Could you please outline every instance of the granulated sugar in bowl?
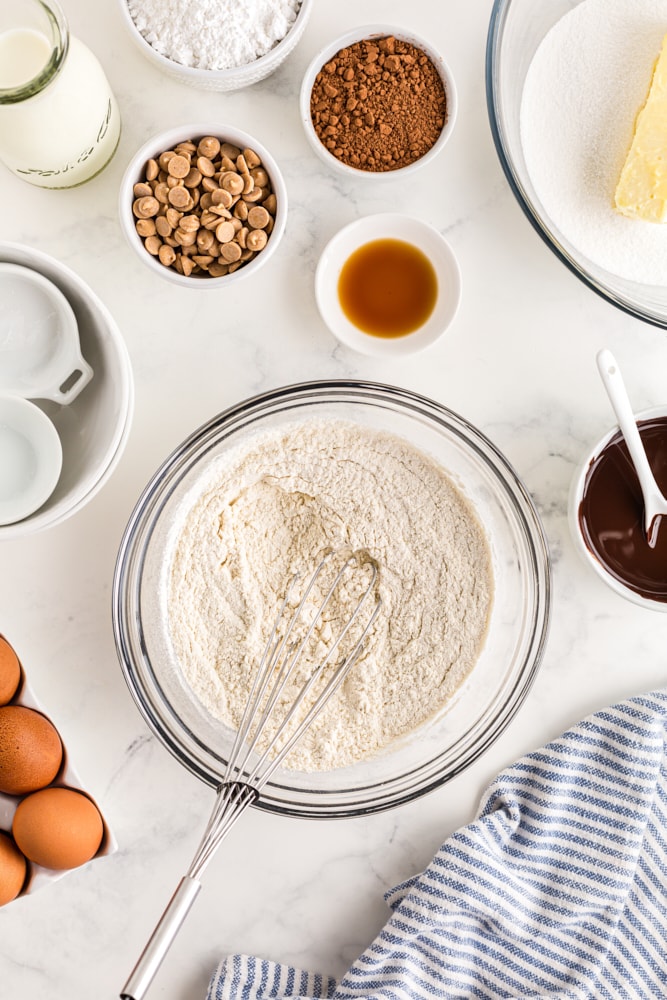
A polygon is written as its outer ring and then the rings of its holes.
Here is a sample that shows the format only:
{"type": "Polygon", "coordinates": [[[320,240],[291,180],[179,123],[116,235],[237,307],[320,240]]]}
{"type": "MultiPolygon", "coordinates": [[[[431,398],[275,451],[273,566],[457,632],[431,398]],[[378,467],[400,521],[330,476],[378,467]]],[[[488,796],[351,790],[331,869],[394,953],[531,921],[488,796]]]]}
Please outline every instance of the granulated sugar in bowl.
{"type": "Polygon", "coordinates": [[[403,176],[430,161],[441,151],[452,132],[457,114],[456,90],[451,72],[441,56],[432,45],[410,32],[390,25],[374,24],[356,28],[333,41],[317,54],[306,71],[300,92],[300,114],[307,137],[317,155],[336,170],[350,176],[392,178],[403,176]]]}
{"type": "Polygon", "coordinates": [[[171,0],[168,4],[161,0],[118,0],[123,21],[134,42],[148,59],[163,72],[183,83],[205,90],[230,91],[252,85],[273,73],[294,49],[302,35],[314,0],[171,0]]]}
{"type": "MultiPolygon", "coordinates": [[[[490,22],[487,50],[487,97],[491,127],[500,162],[520,206],[552,251],[587,285],[617,307],[645,320],[667,328],[667,224],[628,217],[615,207],[615,193],[633,141],[634,130],[646,101],[667,28],[667,0],[495,0],[490,22]]],[[[652,167],[647,161],[644,176],[649,177],[652,167]]],[[[656,148],[660,145],[660,127],[656,130],[656,148]]],[[[660,199],[659,180],[654,194],[660,199]]]]}

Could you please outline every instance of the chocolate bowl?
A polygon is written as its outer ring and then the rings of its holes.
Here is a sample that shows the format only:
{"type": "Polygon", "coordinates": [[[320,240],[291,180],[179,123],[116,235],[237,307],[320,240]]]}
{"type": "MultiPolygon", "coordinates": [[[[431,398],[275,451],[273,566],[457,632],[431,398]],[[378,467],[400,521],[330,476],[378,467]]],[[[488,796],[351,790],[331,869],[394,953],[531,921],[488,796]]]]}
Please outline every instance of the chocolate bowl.
{"type": "MultiPolygon", "coordinates": [[[[646,540],[643,523],[643,504],[640,487],[619,428],[615,426],[585,455],[571,483],[568,514],[570,530],[575,546],[584,561],[608,587],[618,595],[643,608],[667,613],[667,523],[658,526],[656,546],[651,548],[646,540]]],[[[667,409],[663,406],[639,412],[636,417],[652,469],[663,492],[667,487],[667,409]]]]}
{"type": "Polygon", "coordinates": [[[220,785],[235,733],[210,715],[187,686],[170,641],[167,612],[167,584],[175,541],[184,514],[213,462],[257,433],[304,421],[335,418],[398,435],[441,464],[473,506],[490,546],[495,582],[495,598],[485,645],[472,673],[443,711],[377,756],[339,769],[312,773],[278,769],[255,802],[258,808],[290,816],[328,818],[369,814],[407,802],[433,790],[465,769],[490,747],[509,724],[528,693],[541,661],[548,630],[551,595],[550,560],[546,538],[534,503],[515,471],[492,443],[463,418],[434,401],[399,388],[366,382],[334,380],[288,386],[238,403],[194,431],[160,466],[140,496],[122,539],[115,569],[112,606],[114,634],[121,667],[138,709],[159,740],[190,771],[213,788],[220,785]]]}

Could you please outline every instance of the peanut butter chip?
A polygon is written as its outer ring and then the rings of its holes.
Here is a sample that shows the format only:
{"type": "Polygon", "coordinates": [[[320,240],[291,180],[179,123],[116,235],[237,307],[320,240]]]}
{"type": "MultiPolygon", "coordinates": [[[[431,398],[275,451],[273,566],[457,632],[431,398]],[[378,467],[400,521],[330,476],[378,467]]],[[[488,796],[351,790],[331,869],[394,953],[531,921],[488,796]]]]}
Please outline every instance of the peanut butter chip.
{"type": "Polygon", "coordinates": [[[262,206],[253,206],[248,212],[247,220],[248,224],[251,229],[263,229],[268,224],[270,216],[267,210],[262,206]]]}
{"type": "Polygon", "coordinates": [[[215,258],[210,255],[201,255],[197,254],[192,257],[193,262],[197,264],[204,269],[208,269],[209,265],[213,262],[215,258]]]}
{"type": "Polygon", "coordinates": [[[198,232],[196,241],[198,249],[203,252],[209,250],[213,243],[215,238],[213,232],[209,230],[203,229],[198,232]]]}
{"type": "Polygon", "coordinates": [[[136,224],[136,229],[139,235],[143,237],[154,235],[156,231],[156,222],[152,219],[139,219],[136,224]]]}
{"type": "Polygon", "coordinates": [[[189,205],[191,198],[187,190],[183,187],[174,187],[169,190],[168,197],[169,203],[174,207],[184,209],[189,205]]]}
{"type": "Polygon", "coordinates": [[[159,204],[156,198],[151,196],[146,196],[138,199],[134,202],[133,209],[135,215],[140,219],[145,219],[157,215],[159,210],[159,204]]]}
{"type": "Polygon", "coordinates": [[[232,194],[241,194],[244,187],[244,180],[240,175],[231,171],[224,172],[220,179],[220,187],[232,194]]]}
{"type": "Polygon", "coordinates": [[[155,229],[160,237],[164,239],[172,235],[173,228],[169,223],[166,216],[158,216],[155,223],[155,229]]]}
{"type": "Polygon", "coordinates": [[[243,155],[245,159],[247,166],[251,170],[260,166],[261,164],[261,159],[254,150],[248,148],[243,151],[243,155]]]}
{"type": "Polygon", "coordinates": [[[221,249],[221,253],[220,255],[225,262],[232,263],[240,259],[242,251],[242,249],[237,242],[228,242],[221,249]]]}
{"type": "Polygon", "coordinates": [[[211,193],[211,205],[219,205],[227,209],[230,209],[233,203],[233,197],[229,191],[219,188],[212,192],[211,193]]]}
{"type": "Polygon", "coordinates": [[[270,216],[274,217],[276,212],[277,205],[276,196],[272,192],[263,202],[263,204],[270,216]]]}
{"type": "Polygon", "coordinates": [[[209,275],[213,277],[218,277],[227,274],[229,269],[227,265],[219,262],[215,262],[210,265],[208,271],[209,275]]]}
{"type": "Polygon", "coordinates": [[[202,176],[199,170],[193,167],[192,167],[184,179],[184,185],[189,188],[198,188],[202,180],[202,176]]]}
{"type": "Polygon", "coordinates": [[[225,220],[218,225],[215,231],[216,238],[222,243],[230,242],[234,238],[235,230],[231,222],[225,220]]]}
{"type": "Polygon", "coordinates": [[[194,245],[196,241],[196,233],[191,231],[184,230],[178,227],[174,232],[174,236],[182,247],[186,247],[194,245]]]}
{"type": "Polygon", "coordinates": [[[254,149],[240,149],[232,143],[222,143],[212,135],[183,142],[147,161],[143,173],[133,188],[132,211],[136,219],[136,230],[149,254],[158,258],[161,264],[185,276],[216,277],[233,273],[265,247],[274,224],[277,205],[268,174],[254,149]]]}
{"type": "Polygon", "coordinates": [[[246,241],[246,248],[255,252],[262,250],[266,246],[268,239],[266,232],[261,229],[250,230],[247,236],[246,241]]]}
{"type": "Polygon", "coordinates": [[[220,153],[221,145],[218,139],[214,137],[208,136],[201,139],[197,147],[197,152],[202,156],[212,159],[216,157],[220,153]]]}
{"type": "Polygon", "coordinates": [[[251,172],[255,185],[259,187],[264,187],[268,185],[269,180],[268,175],[263,168],[253,168],[251,172]]]}
{"type": "Polygon", "coordinates": [[[178,226],[184,231],[191,232],[198,230],[200,225],[200,222],[197,216],[190,214],[182,217],[178,226]]]}
{"type": "Polygon", "coordinates": [[[153,235],[146,238],[144,245],[149,253],[154,256],[158,255],[160,247],[162,246],[162,242],[158,236],[153,235]]]}
{"type": "Polygon", "coordinates": [[[212,160],[204,156],[199,156],[196,162],[198,171],[205,177],[213,177],[216,172],[215,166],[213,164],[212,160]]]}
{"type": "Polygon", "coordinates": [[[154,195],[157,200],[165,205],[168,201],[169,191],[170,190],[165,182],[159,181],[154,189],[154,195]]]}
{"type": "Polygon", "coordinates": [[[165,244],[164,244],[159,248],[158,255],[159,259],[162,264],[167,267],[172,265],[176,258],[176,254],[173,248],[165,244]]]}
{"type": "Polygon", "coordinates": [[[181,179],[185,178],[188,174],[190,170],[190,159],[182,155],[175,154],[174,156],[170,158],[167,167],[167,171],[170,176],[181,179]]]}

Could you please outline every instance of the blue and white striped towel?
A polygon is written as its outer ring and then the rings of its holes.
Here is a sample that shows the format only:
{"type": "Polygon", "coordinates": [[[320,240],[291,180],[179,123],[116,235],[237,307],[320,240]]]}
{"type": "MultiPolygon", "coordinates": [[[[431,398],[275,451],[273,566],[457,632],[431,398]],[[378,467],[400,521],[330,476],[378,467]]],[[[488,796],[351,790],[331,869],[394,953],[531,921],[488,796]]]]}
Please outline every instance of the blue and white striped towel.
{"type": "Polygon", "coordinates": [[[223,960],[212,978],[207,1000],[265,1000],[269,998],[365,1000],[548,998],[555,1000],[666,1000],[667,992],[667,689],[631,699],[591,716],[542,749],[526,756],[497,776],[485,796],[477,819],[448,838],[425,871],[386,895],[393,913],[382,931],[339,982],[245,955],[223,960]]]}

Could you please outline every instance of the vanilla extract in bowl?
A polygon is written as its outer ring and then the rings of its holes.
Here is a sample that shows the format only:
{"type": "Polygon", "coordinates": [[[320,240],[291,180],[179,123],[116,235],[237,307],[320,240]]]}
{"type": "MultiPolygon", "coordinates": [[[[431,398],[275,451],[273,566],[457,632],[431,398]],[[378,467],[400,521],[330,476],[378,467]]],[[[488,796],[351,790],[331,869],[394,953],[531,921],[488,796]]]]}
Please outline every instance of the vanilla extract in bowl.
{"type": "Polygon", "coordinates": [[[422,220],[397,213],[380,213],[358,218],[344,227],[329,240],[320,257],[315,275],[315,293],[320,314],[331,331],[342,344],[362,354],[397,358],[419,351],[435,343],[451,324],[457,312],[461,294],[461,275],[454,252],[440,232],[422,220]]]}
{"type": "Polygon", "coordinates": [[[363,244],[351,254],[342,267],[338,283],[338,294],[341,306],[348,319],[367,334],[389,338],[404,336],[413,332],[424,324],[433,312],[438,297],[438,283],[435,268],[426,254],[411,243],[393,238],[382,238],[363,244]]]}

